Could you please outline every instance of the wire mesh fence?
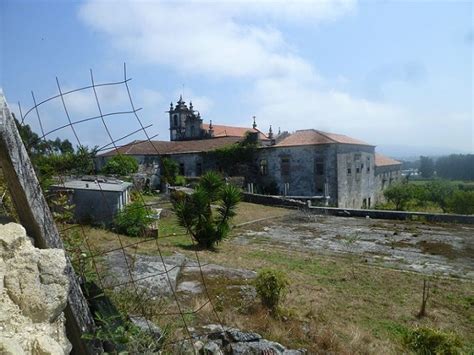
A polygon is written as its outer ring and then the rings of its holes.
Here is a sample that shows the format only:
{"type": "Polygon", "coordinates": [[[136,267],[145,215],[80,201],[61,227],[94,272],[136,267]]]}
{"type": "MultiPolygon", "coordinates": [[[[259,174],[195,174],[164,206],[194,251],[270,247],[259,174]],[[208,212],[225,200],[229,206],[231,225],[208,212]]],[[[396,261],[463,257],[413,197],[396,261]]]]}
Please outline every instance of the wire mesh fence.
{"type": "MultiPolygon", "coordinates": [[[[97,226],[73,222],[74,208],[68,195],[68,182],[71,178],[69,170],[53,173],[54,179],[48,183],[55,187],[46,191],[61,236],[76,273],[81,281],[84,293],[95,316],[97,328],[94,334],[85,334],[85,336],[103,341],[106,348],[136,352],[155,351],[159,349],[172,349],[194,338],[189,320],[204,313],[209,323],[223,325],[215,305],[215,299],[208,288],[207,281],[197,249],[192,247],[193,257],[188,253],[186,257],[172,255],[163,245],[168,239],[187,238],[194,242],[183,230],[168,232],[158,224],[156,229],[143,229],[136,237],[128,237],[110,227],[117,213],[116,207],[108,195],[107,181],[95,176],[87,181],[96,188],[96,201],[104,210],[102,214],[107,223],[97,226]],[[193,300],[183,299],[176,290],[176,278],[179,270],[192,267],[197,273],[203,288],[202,295],[193,300]],[[162,328],[157,332],[156,323],[162,328]]],[[[39,101],[32,91],[32,107],[25,112],[18,103],[20,127],[35,126],[41,133],[26,143],[26,149],[31,152],[40,144],[45,155],[52,156],[58,155],[58,148],[52,143],[55,136],[71,137],[78,151],[82,151],[89,167],[95,165],[95,154],[110,150],[116,152],[126,142],[138,136],[143,139],[130,143],[147,141],[159,158],[160,154],[152,139],[158,135],[150,133],[151,125],[144,124],[139,114],[141,109],[136,107],[131,91],[126,65],[124,63],[122,80],[98,84],[91,69],[90,74],[90,84],[77,89],[65,90],[56,77],[57,94],[39,101]],[[107,96],[102,90],[124,90],[128,105],[123,109],[111,109],[108,104],[107,96]],[[91,96],[95,107],[95,112],[85,103],[83,113],[76,102],[84,99],[86,93],[91,96]],[[97,141],[101,144],[90,150],[87,145],[97,141]],[[57,110],[53,115],[47,105],[57,110]]],[[[150,199],[141,189],[135,189],[132,196],[133,204],[128,207],[133,213],[133,209],[142,210],[149,216],[155,214],[155,209],[169,205],[168,200],[150,199]]]]}

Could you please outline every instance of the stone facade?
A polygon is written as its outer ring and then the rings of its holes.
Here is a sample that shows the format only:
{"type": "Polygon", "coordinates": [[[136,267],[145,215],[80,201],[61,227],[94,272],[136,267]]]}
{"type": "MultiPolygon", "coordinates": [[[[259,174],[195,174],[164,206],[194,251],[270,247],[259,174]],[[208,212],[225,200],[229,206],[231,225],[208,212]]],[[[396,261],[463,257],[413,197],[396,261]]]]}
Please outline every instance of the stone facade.
{"type": "MultiPolygon", "coordinates": [[[[251,128],[203,124],[200,115],[193,109],[192,104],[188,107],[181,97],[175,107],[171,104],[169,112],[171,142],[156,141],[152,142],[133,142],[125,146],[119,153],[134,156],[139,163],[141,171],[153,177],[152,187],[156,187],[159,182],[159,172],[160,156],[172,159],[178,164],[179,174],[189,177],[197,177],[207,170],[219,170],[219,162],[211,152],[216,149],[241,141],[251,132],[259,145],[254,161],[244,167],[238,166],[239,174],[245,178],[247,184],[253,184],[253,192],[282,195],[290,197],[311,199],[313,204],[335,206],[345,208],[371,208],[377,203],[383,201],[383,191],[390,183],[400,179],[400,163],[395,160],[375,154],[375,146],[343,135],[328,133],[311,129],[273,134],[271,127],[267,135],[257,129],[255,118],[251,128]],[[233,138],[237,140],[226,141],[233,138]]],[[[107,153],[100,158],[103,164],[106,158],[117,153],[107,153]]]]}

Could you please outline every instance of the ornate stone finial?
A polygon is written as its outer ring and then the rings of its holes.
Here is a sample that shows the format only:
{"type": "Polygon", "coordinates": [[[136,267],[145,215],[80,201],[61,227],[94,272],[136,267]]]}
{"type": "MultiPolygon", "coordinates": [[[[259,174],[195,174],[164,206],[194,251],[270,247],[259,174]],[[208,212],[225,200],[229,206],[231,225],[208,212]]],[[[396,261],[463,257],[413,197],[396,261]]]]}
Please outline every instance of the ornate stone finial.
{"type": "Polygon", "coordinates": [[[170,110],[173,110],[173,102],[171,102],[170,105],[170,110]]]}
{"type": "Polygon", "coordinates": [[[268,138],[271,139],[273,138],[273,134],[272,127],[270,124],[268,135],[268,138]]]}
{"type": "Polygon", "coordinates": [[[214,132],[212,122],[212,120],[210,120],[208,133],[210,137],[214,137],[214,132]]]}
{"type": "Polygon", "coordinates": [[[256,116],[253,116],[253,126],[252,124],[253,129],[256,129],[257,126],[256,121],[256,116]]]}
{"type": "Polygon", "coordinates": [[[191,100],[190,103],[190,110],[193,111],[193,105],[191,100]]]}

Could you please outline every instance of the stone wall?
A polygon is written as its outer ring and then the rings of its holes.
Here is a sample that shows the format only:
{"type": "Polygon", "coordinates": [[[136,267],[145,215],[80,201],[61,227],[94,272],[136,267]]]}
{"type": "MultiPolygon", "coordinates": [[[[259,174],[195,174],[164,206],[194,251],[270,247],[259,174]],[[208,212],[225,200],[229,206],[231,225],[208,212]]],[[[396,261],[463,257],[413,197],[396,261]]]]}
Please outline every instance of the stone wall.
{"type": "Polygon", "coordinates": [[[262,181],[268,183],[273,181],[277,184],[280,194],[285,194],[285,184],[287,183],[289,188],[286,190],[286,194],[292,196],[323,196],[327,194],[331,197],[331,201],[335,203],[337,194],[337,178],[336,174],[335,145],[320,145],[316,146],[274,147],[265,148],[260,150],[257,164],[260,165],[263,159],[267,161],[267,175],[261,177],[262,181]],[[316,174],[316,161],[322,162],[323,170],[322,174],[316,174]],[[288,159],[289,167],[286,174],[282,167],[282,159],[288,159]]]}
{"type": "Polygon", "coordinates": [[[24,229],[21,225],[10,223],[5,225],[0,225],[0,353],[16,355],[27,354],[68,354],[72,348],[70,343],[66,336],[64,310],[66,306],[69,289],[69,282],[66,273],[66,260],[63,249],[38,249],[33,246],[24,229]]]}
{"type": "Polygon", "coordinates": [[[402,180],[401,169],[401,165],[390,165],[388,166],[376,167],[375,172],[375,188],[374,186],[375,194],[375,199],[376,203],[384,203],[385,201],[384,192],[389,186],[402,180]]]}
{"type": "Polygon", "coordinates": [[[374,203],[374,172],[375,168],[374,163],[374,147],[370,146],[350,145],[341,145],[337,146],[337,183],[338,187],[337,206],[344,208],[354,208],[371,207],[374,203]]]}

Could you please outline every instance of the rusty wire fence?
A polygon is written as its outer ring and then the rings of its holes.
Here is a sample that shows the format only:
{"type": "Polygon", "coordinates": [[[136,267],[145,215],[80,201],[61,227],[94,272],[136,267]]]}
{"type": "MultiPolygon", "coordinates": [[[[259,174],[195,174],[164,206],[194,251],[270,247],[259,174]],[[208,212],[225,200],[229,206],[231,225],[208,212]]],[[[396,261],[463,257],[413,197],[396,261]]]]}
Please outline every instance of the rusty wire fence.
{"type": "MultiPolygon", "coordinates": [[[[96,322],[96,332],[82,336],[101,341],[107,350],[127,350],[138,353],[163,349],[174,352],[177,348],[195,340],[190,324],[193,318],[205,313],[206,322],[223,326],[213,297],[210,293],[197,248],[191,248],[193,257],[187,252],[186,262],[172,264],[174,255],[170,255],[170,248],[164,248],[163,244],[168,238],[185,237],[185,232],[165,234],[158,229],[133,238],[122,235],[113,230],[73,223],[67,218],[68,203],[54,197],[51,203],[60,209],[53,212],[58,229],[90,307],[96,322]],[[176,273],[183,268],[195,268],[203,288],[203,294],[194,301],[182,299],[176,289],[176,273]],[[146,264],[147,260],[153,263],[154,267],[141,274],[137,271],[138,263],[146,264]],[[140,327],[130,325],[132,319],[139,320],[140,327]],[[168,295],[155,288],[165,288],[168,295]],[[162,280],[157,285],[153,285],[154,280],[162,280]],[[154,324],[160,325],[158,331],[154,324]]],[[[159,157],[159,152],[152,139],[158,135],[150,133],[151,125],[145,125],[133,100],[127,69],[124,63],[122,79],[114,82],[98,83],[90,70],[90,84],[77,89],[65,90],[56,77],[57,94],[39,101],[32,91],[32,107],[25,112],[18,103],[20,125],[36,126],[39,130],[39,139],[50,154],[55,155],[50,139],[60,136],[70,136],[77,148],[84,148],[90,141],[90,135],[103,138],[103,144],[95,150],[100,153],[108,150],[117,151],[126,142],[140,135],[141,140],[134,140],[132,144],[147,141],[159,157]],[[124,91],[128,107],[120,110],[110,110],[101,92],[105,88],[118,88],[124,91]],[[96,112],[87,117],[78,107],[71,108],[75,95],[82,99],[85,93],[93,97],[96,112]],[[63,113],[51,116],[44,107],[51,104],[63,113]],[[117,129],[122,123],[126,120],[126,133],[117,129]]],[[[142,191],[136,190],[133,195],[137,206],[146,210],[149,215],[153,215],[153,209],[170,203],[166,201],[151,203],[142,191]]],[[[104,207],[111,222],[114,217],[114,209],[102,188],[103,183],[100,179],[94,181],[99,191],[98,198],[104,207]]],[[[65,185],[71,176],[64,174],[56,177],[55,185],[65,185]]],[[[94,157],[89,155],[90,163],[94,164],[94,157]]]]}

